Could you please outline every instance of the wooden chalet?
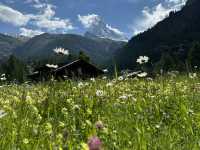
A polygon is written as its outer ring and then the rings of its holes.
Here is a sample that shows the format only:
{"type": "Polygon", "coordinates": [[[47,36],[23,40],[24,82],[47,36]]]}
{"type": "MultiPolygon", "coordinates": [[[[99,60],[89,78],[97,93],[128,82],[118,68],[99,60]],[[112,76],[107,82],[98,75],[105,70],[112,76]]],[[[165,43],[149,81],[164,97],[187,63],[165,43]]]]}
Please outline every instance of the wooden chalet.
{"type": "Polygon", "coordinates": [[[47,81],[48,80],[52,77],[53,73],[52,75],[53,68],[50,68],[44,65],[45,66],[41,66],[37,68],[36,68],[32,74],[28,75],[28,79],[32,80],[33,81],[47,81]]]}
{"type": "Polygon", "coordinates": [[[94,77],[96,77],[103,74],[104,72],[100,69],[99,69],[95,66],[94,65],[87,62],[83,60],[79,59],[80,60],[77,60],[65,65],[58,68],[53,71],[56,78],[59,79],[59,78],[63,79],[67,77],[68,78],[79,78],[84,79],[94,77]]]}
{"type": "Polygon", "coordinates": [[[49,68],[46,66],[41,67],[37,69],[36,69],[34,73],[28,76],[31,80],[38,81],[46,81],[52,78],[53,77],[56,79],[60,80],[69,79],[85,79],[99,76],[100,75],[104,74],[104,72],[100,69],[99,69],[94,65],[86,61],[79,59],[78,60],[71,62],[72,63],[57,65],[59,66],[57,69],[49,68]]]}

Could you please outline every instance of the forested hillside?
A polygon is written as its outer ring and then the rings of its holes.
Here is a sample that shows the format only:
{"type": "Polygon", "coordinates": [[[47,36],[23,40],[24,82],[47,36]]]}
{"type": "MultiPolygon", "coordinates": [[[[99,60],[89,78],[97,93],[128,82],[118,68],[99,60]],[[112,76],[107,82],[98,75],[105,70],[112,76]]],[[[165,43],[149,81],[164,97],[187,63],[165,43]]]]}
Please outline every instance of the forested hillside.
{"type": "MultiPolygon", "coordinates": [[[[195,46],[200,40],[200,0],[189,0],[182,10],[178,12],[171,12],[167,18],[160,22],[152,28],[132,38],[125,47],[120,50],[116,52],[116,57],[118,65],[121,69],[132,68],[136,68],[136,58],[141,55],[148,55],[151,59],[151,64],[153,69],[162,68],[179,69],[181,70],[186,68],[187,61],[188,61],[191,49],[199,46],[195,46]]],[[[192,53],[195,55],[199,55],[199,53],[192,53]]],[[[195,64],[196,66],[200,65],[199,63],[195,64]]],[[[200,51],[200,49],[196,49],[196,51],[200,51]]]]}

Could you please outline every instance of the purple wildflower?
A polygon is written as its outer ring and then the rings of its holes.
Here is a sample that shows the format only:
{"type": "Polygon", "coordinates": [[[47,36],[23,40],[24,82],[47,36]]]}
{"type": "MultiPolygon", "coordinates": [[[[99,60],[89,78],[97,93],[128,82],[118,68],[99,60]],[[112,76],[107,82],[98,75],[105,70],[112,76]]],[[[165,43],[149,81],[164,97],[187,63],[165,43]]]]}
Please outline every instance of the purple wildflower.
{"type": "Polygon", "coordinates": [[[90,138],[89,137],[88,144],[89,150],[101,150],[102,143],[101,142],[99,138],[95,136],[94,136],[90,138]]]}

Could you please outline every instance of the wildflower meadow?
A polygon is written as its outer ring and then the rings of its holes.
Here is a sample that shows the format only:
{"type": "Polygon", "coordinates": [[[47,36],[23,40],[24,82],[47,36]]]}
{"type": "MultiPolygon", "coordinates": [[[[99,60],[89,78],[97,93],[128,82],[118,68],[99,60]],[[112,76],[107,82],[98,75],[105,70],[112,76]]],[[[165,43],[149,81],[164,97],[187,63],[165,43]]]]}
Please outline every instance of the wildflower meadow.
{"type": "Polygon", "coordinates": [[[200,150],[200,0],[0,0],[0,150],[200,150]]]}
{"type": "Polygon", "coordinates": [[[136,77],[129,78],[128,76],[109,79],[105,77],[97,79],[90,79],[86,81],[79,81],[69,80],[62,82],[54,81],[50,81],[46,83],[40,83],[36,84],[26,83],[19,85],[12,84],[12,85],[5,84],[0,87],[0,149],[7,150],[103,150],[196,150],[200,149],[200,80],[197,75],[179,75],[172,73],[164,77],[160,76],[153,79],[148,77],[144,78],[136,77]]]}

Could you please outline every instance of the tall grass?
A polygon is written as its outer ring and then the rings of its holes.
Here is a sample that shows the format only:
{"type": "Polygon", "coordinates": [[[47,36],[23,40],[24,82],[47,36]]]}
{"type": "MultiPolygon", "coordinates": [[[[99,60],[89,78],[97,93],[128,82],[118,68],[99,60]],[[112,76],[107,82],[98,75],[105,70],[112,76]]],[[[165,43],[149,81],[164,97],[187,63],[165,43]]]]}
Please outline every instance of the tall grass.
{"type": "Polygon", "coordinates": [[[165,77],[154,79],[144,78],[146,79],[124,79],[116,80],[100,79],[77,82],[76,81],[54,82],[32,85],[25,84],[23,85],[16,85],[4,86],[0,88],[0,109],[2,113],[0,120],[0,149],[5,150],[59,150],[64,149],[75,150],[79,150],[83,149],[82,145],[87,142],[88,138],[92,136],[97,136],[102,140],[104,150],[196,150],[200,150],[200,82],[199,78],[191,79],[184,75],[175,77],[165,77]],[[101,122],[101,128],[96,127],[98,122],[101,122]]]}

